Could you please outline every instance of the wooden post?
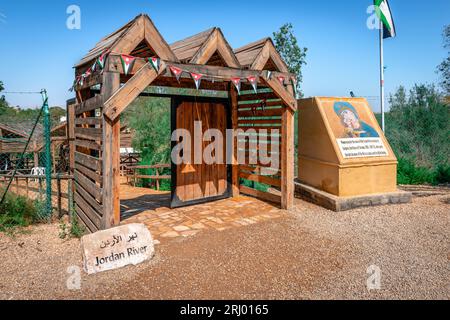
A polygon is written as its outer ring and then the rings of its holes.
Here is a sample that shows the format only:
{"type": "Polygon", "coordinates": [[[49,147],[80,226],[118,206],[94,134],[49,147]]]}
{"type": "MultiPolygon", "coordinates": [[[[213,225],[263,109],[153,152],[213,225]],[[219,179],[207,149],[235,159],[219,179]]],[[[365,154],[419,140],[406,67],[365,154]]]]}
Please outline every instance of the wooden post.
{"type": "Polygon", "coordinates": [[[285,107],[282,118],[281,141],[281,208],[287,210],[293,209],[294,203],[294,113],[289,107],[285,107]]]}
{"type": "MultiPolygon", "coordinates": [[[[233,152],[232,163],[233,161],[232,168],[232,196],[237,198],[240,194],[239,177],[239,170],[238,157],[237,153],[238,151],[237,147],[238,147],[237,135],[233,134],[233,152]]],[[[231,109],[232,117],[231,115],[232,123],[232,129],[237,131],[238,125],[238,94],[237,90],[231,82],[229,91],[231,103],[231,109]]]]}
{"type": "Polygon", "coordinates": [[[26,197],[29,198],[29,180],[28,176],[25,180],[26,184],[26,197]]]}
{"type": "Polygon", "coordinates": [[[37,151],[37,144],[35,139],[33,142],[33,146],[34,154],[33,152],[34,160],[34,167],[39,167],[39,155],[37,151]]]}
{"type": "Polygon", "coordinates": [[[160,189],[160,185],[159,174],[159,170],[157,167],[156,170],[155,169],[157,178],[156,181],[157,191],[161,190],[160,189]]]}
{"type": "Polygon", "coordinates": [[[62,216],[62,201],[61,196],[62,198],[61,187],[61,179],[59,174],[57,174],[57,208],[59,216],[60,219],[62,216]]]}
{"type": "MultiPolygon", "coordinates": [[[[102,115],[103,137],[102,155],[103,163],[103,168],[102,172],[103,176],[103,213],[101,229],[107,229],[120,223],[120,205],[119,190],[120,168],[120,117],[118,117],[113,122],[102,115]]],[[[102,94],[105,101],[115,93],[120,87],[120,74],[116,72],[104,72],[103,77],[102,94]]]]}

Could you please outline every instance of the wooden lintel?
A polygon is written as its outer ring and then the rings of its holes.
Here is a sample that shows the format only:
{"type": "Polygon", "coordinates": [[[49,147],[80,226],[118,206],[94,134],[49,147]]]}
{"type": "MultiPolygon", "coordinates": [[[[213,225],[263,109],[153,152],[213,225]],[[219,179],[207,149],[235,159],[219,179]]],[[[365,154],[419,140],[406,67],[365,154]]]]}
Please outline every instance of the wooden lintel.
{"type": "Polygon", "coordinates": [[[140,93],[156,79],[166,68],[165,62],[161,61],[159,72],[156,72],[154,68],[148,63],[145,64],[125,85],[118,90],[104,103],[103,114],[108,118],[113,121],[119,117],[120,115],[131,102],[138,97],[140,93]]]}
{"type": "Polygon", "coordinates": [[[297,101],[294,96],[294,95],[289,92],[287,88],[284,87],[276,77],[271,77],[269,80],[268,73],[265,71],[261,73],[262,77],[267,85],[273,90],[274,94],[280,98],[284,103],[285,105],[295,112],[297,109],[297,101]]]}

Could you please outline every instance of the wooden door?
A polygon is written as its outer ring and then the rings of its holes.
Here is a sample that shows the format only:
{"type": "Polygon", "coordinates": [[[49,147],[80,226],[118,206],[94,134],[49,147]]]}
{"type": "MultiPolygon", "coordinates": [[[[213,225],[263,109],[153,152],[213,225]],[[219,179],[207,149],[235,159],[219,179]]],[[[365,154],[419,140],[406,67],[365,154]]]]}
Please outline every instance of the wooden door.
{"type": "MultiPolygon", "coordinates": [[[[172,162],[172,207],[177,207],[202,203],[226,198],[231,196],[231,166],[226,165],[226,130],[231,123],[229,109],[230,111],[228,99],[205,98],[193,97],[177,97],[172,99],[172,132],[176,129],[185,129],[189,134],[191,140],[190,161],[185,161],[180,166],[172,162]],[[209,129],[217,129],[222,133],[223,139],[221,146],[223,156],[223,160],[219,163],[206,164],[202,156],[200,160],[201,164],[194,159],[194,150],[200,148],[202,155],[206,147],[212,143],[203,139],[203,134],[209,129]],[[201,131],[198,123],[195,131],[195,122],[201,122],[201,131]]],[[[175,147],[181,140],[177,142],[172,142],[172,147],[175,147]]],[[[181,157],[186,158],[181,152],[181,157]]]]}

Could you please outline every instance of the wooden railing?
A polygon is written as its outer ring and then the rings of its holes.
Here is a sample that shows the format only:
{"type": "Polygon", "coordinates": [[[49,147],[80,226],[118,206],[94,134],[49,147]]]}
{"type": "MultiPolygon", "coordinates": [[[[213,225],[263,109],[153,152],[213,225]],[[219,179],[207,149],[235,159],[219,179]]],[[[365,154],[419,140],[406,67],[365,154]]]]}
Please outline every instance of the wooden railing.
{"type": "Polygon", "coordinates": [[[128,184],[131,177],[133,186],[136,187],[137,179],[146,179],[155,180],[156,184],[156,189],[160,191],[160,180],[170,180],[172,175],[164,175],[160,172],[164,169],[171,168],[171,164],[161,164],[157,165],[145,165],[131,166],[127,166],[127,170],[134,172],[130,175],[126,175],[128,184]],[[155,175],[143,175],[138,173],[139,170],[143,170],[146,169],[155,169],[155,175]]]}

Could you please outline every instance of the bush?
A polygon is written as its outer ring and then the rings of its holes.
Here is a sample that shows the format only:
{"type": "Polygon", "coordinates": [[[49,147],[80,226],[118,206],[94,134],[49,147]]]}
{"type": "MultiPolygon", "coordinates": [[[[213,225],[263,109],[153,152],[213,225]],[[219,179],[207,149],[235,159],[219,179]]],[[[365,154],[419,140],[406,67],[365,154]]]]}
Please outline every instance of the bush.
{"type": "Polygon", "coordinates": [[[446,164],[441,164],[436,168],[435,173],[436,178],[435,178],[437,183],[442,184],[449,184],[450,182],[450,165],[446,164]]]}
{"type": "Polygon", "coordinates": [[[11,194],[7,194],[4,201],[0,206],[0,232],[6,232],[17,227],[26,227],[39,221],[40,208],[42,208],[41,202],[37,201],[33,201],[24,197],[11,194]]]}
{"type": "Polygon", "coordinates": [[[420,184],[425,183],[432,184],[449,183],[450,159],[450,144],[448,138],[450,130],[450,107],[443,102],[443,98],[433,86],[415,85],[408,94],[404,88],[400,87],[396,93],[390,97],[390,112],[386,114],[386,136],[399,160],[398,171],[398,183],[403,184],[420,184]]]}

